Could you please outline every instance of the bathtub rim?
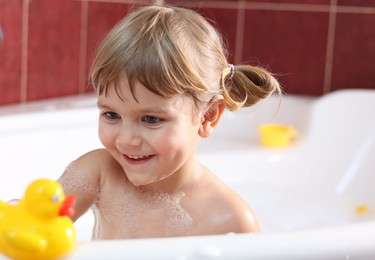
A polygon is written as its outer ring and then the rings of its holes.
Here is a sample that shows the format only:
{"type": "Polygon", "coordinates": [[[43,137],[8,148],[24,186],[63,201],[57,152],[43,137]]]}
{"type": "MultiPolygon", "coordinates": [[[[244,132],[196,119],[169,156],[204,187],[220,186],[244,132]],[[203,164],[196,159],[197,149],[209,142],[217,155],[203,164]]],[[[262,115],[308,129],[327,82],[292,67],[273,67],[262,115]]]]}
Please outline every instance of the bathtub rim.
{"type": "Polygon", "coordinates": [[[108,252],[113,256],[146,259],[200,259],[204,258],[225,259],[243,259],[251,256],[254,259],[339,259],[355,259],[362,257],[375,256],[375,248],[373,242],[375,239],[375,232],[370,232],[375,230],[375,221],[370,221],[342,226],[322,228],[315,229],[272,233],[246,234],[235,234],[188,237],[164,238],[133,239],[127,240],[116,240],[81,242],[77,244],[77,246],[69,259],[81,259],[85,257],[99,258],[108,256],[108,252]],[[161,254],[156,258],[155,252],[156,251],[161,254]]]}

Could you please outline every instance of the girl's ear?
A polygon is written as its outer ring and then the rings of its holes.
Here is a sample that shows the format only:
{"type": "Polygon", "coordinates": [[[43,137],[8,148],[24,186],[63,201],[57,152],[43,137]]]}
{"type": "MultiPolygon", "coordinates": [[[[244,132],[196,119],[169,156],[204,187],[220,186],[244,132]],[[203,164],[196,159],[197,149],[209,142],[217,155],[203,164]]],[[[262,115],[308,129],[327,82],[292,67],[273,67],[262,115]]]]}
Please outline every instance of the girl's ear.
{"type": "Polygon", "coordinates": [[[198,131],[199,135],[203,138],[207,137],[212,133],[213,129],[218,123],[224,111],[225,107],[225,103],[223,98],[221,95],[217,95],[213,97],[209,103],[206,111],[202,118],[199,130],[198,131]]]}

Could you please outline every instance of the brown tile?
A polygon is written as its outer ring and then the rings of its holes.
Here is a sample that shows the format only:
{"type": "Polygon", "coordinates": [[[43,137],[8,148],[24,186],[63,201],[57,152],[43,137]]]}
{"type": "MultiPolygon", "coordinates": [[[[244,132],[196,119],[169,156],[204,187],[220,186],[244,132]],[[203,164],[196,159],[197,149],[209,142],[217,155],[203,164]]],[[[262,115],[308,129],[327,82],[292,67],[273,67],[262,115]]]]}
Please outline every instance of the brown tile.
{"type": "Polygon", "coordinates": [[[290,93],[314,95],[318,95],[322,94],[323,89],[325,57],[326,53],[327,35],[328,13],[304,12],[262,11],[252,11],[250,10],[246,12],[243,60],[248,61],[252,64],[265,66],[270,68],[272,72],[278,74],[278,79],[282,84],[285,92],[290,93]]]}
{"type": "MultiPolygon", "coordinates": [[[[90,67],[96,50],[98,46],[105,36],[112,28],[112,27],[124,17],[132,6],[125,4],[103,3],[90,2],[89,5],[88,23],[87,44],[87,74],[89,73],[90,67]]],[[[92,91],[91,87],[87,85],[87,91],[92,91]]]]}
{"type": "Polygon", "coordinates": [[[28,100],[38,99],[73,94],[77,93],[79,73],[80,13],[80,2],[76,1],[56,0],[52,1],[48,0],[34,0],[30,1],[29,12],[29,38],[28,61],[28,100]]]}
{"type": "Polygon", "coordinates": [[[215,26],[223,37],[224,45],[227,48],[229,56],[228,55],[229,62],[234,63],[235,45],[236,40],[237,10],[235,9],[227,9],[201,8],[195,11],[197,11],[215,26]]]}
{"type": "Polygon", "coordinates": [[[0,0],[0,23],[3,33],[3,40],[0,44],[0,93],[1,91],[0,100],[0,105],[17,102],[20,100],[20,87],[21,65],[21,39],[22,17],[22,2],[18,1],[0,0]]]}
{"type": "Polygon", "coordinates": [[[334,90],[344,88],[375,88],[375,26],[371,26],[375,24],[375,14],[349,14],[339,13],[337,15],[335,44],[333,62],[332,85],[331,89],[334,90]]]}

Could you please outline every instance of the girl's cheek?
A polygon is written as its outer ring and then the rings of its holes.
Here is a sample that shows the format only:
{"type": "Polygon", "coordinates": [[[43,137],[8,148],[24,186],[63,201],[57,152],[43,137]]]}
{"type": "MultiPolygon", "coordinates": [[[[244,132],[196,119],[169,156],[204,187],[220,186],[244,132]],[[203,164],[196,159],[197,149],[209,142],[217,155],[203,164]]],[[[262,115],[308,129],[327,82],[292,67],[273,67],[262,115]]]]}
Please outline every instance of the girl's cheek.
{"type": "Polygon", "coordinates": [[[150,133],[148,133],[145,142],[149,143],[155,149],[161,152],[162,151],[170,151],[176,149],[176,145],[177,147],[182,141],[183,136],[174,129],[168,129],[166,128],[161,131],[154,131],[150,133]]]}
{"type": "Polygon", "coordinates": [[[98,132],[99,138],[102,144],[106,147],[110,146],[112,142],[113,144],[114,142],[113,138],[114,139],[110,130],[103,126],[99,126],[98,132]]]}

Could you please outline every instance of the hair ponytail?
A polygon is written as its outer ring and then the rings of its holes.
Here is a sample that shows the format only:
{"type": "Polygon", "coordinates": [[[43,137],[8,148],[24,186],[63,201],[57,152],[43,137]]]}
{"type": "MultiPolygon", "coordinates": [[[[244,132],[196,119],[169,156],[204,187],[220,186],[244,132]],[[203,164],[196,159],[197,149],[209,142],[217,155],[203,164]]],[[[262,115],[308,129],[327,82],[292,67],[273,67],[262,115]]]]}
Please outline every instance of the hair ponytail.
{"type": "Polygon", "coordinates": [[[221,84],[223,91],[223,95],[227,109],[231,111],[238,110],[243,107],[248,107],[267,97],[276,91],[281,93],[281,89],[279,84],[272,74],[263,68],[246,65],[239,65],[235,66],[231,65],[223,70],[222,75],[221,84]]]}

